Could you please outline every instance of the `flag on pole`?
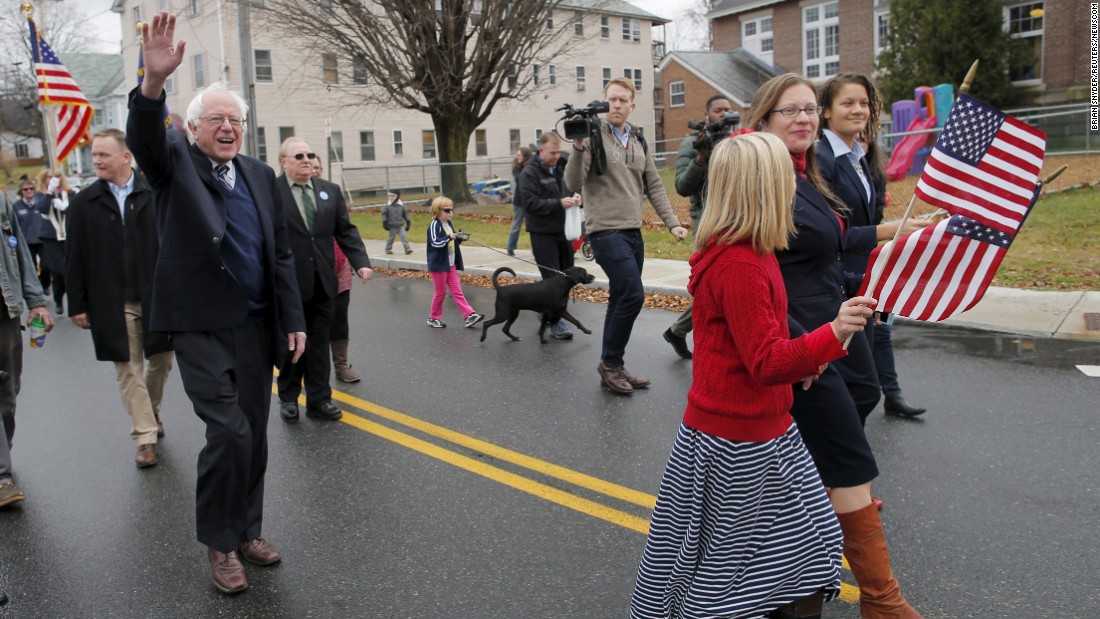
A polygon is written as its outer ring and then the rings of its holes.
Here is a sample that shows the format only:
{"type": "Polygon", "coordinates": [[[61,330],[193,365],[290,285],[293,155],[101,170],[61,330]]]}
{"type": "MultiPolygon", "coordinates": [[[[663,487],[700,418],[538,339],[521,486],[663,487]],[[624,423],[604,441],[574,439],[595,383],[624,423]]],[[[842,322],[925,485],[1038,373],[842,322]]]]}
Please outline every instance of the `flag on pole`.
{"type": "MultiPolygon", "coordinates": [[[[139,52],[137,72],[137,84],[140,88],[145,76],[145,71],[143,55],[143,46],[139,43],[139,52]]],[[[166,129],[170,129],[173,123],[166,103],[163,107],[164,115],[164,125],[166,129]]],[[[138,32],[139,42],[141,37],[141,31],[139,27],[138,32]]]]}
{"type": "Polygon", "coordinates": [[[905,236],[872,250],[861,293],[879,300],[878,310],[926,321],[940,321],[969,309],[981,299],[1004,256],[1039,195],[1041,184],[1038,180],[1045,152],[1045,133],[965,94],[959,96],[917,184],[916,195],[931,205],[944,209],[951,216],[935,225],[905,236]]]}
{"type": "Polygon", "coordinates": [[[960,94],[949,116],[917,184],[916,195],[928,204],[942,208],[953,214],[961,214],[1001,231],[1012,233],[1017,229],[1032,201],[1032,195],[1042,166],[1045,149],[1045,133],[965,94],[960,94]]]}
{"type": "Polygon", "coordinates": [[[55,156],[57,163],[63,162],[72,151],[87,141],[93,113],[90,105],[71,75],[38,31],[33,19],[28,16],[28,21],[39,100],[43,105],[57,106],[57,150],[55,156]]]}

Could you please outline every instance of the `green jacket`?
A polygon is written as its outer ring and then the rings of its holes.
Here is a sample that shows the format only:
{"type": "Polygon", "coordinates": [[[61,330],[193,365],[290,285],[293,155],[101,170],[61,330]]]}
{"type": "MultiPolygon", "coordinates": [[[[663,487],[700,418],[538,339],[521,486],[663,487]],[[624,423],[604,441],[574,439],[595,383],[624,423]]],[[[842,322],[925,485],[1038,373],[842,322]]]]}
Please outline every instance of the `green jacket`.
{"type": "Polygon", "coordinates": [[[690,213],[693,223],[693,235],[697,228],[705,204],[706,196],[707,167],[698,165],[695,160],[697,154],[693,146],[698,131],[684,138],[678,150],[675,183],[675,190],[679,195],[690,198],[690,213]]]}

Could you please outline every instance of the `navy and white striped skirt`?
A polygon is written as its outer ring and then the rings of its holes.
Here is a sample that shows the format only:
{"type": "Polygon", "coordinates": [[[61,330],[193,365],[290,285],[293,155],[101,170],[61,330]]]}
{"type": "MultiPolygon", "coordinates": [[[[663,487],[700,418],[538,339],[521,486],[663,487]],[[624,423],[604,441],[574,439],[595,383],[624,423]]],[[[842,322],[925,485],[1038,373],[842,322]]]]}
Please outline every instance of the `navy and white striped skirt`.
{"type": "Polygon", "coordinates": [[[650,529],[631,604],[632,619],[728,618],[758,618],[787,603],[823,590],[828,601],[839,593],[842,546],[842,532],[813,463],[793,422],[784,435],[763,443],[729,441],[681,425],[666,468],[650,525],[650,529]]]}

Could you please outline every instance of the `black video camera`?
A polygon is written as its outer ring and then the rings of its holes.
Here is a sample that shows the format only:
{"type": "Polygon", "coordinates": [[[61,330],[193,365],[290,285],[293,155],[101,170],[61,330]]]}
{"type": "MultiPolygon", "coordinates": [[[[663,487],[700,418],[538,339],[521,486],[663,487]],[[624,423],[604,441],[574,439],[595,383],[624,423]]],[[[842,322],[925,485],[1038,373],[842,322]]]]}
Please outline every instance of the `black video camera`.
{"type": "Polygon", "coordinates": [[[699,132],[705,137],[702,138],[703,146],[708,150],[712,150],[715,144],[728,137],[730,133],[736,130],[740,122],[740,116],[738,112],[731,111],[725,113],[721,119],[715,122],[697,121],[688,121],[688,127],[699,132]]]}
{"type": "Polygon", "coordinates": [[[609,112],[609,103],[605,101],[594,100],[586,106],[578,109],[569,104],[565,104],[554,111],[566,111],[559,121],[563,121],[564,135],[566,139],[571,140],[583,139],[595,136],[599,134],[600,120],[596,115],[609,112]],[[573,118],[578,115],[582,118],[573,118]]]}

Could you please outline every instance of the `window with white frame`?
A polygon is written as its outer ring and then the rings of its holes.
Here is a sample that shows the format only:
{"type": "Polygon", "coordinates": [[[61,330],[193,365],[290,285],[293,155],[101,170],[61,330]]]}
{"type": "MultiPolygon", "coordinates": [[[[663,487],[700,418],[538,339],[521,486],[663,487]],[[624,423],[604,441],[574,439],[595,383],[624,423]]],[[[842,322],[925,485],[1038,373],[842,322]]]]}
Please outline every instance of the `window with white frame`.
{"type": "Polygon", "coordinates": [[[509,129],[509,153],[513,154],[518,151],[521,146],[521,129],[509,129]]]}
{"type": "Polygon", "coordinates": [[[279,144],[281,149],[281,144],[291,137],[295,136],[295,128],[292,126],[280,126],[278,132],[279,130],[279,144]]]}
{"type": "Polygon", "coordinates": [[[157,12],[169,11],[169,7],[168,0],[157,0],[157,12]]]}
{"type": "Polygon", "coordinates": [[[669,83],[669,107],[682,107],[685,103],[685,82],[681,80],[682,81],[674,81],[669,83]]]}
{"type": "Polygon", "coordinates": [[[434,130],[422,130],[422,143],[423,159],[432,159],[436,158],[436,146],[434,130]]]}
{"type": "Polygon", "coordinates": [[[267,154],[266,132],[264,127],[257,127],[254,129],[258,151],[255,156],[262,161],[267,162],[267,154]]]}
{"type": "Polygon", "coordinates": [[[834,75],[839,72],[839,10],[837,1],[802,7],[804,63],[803,72],[807,78],[818,79],[834,75]]]}
{"type": "Polygon", "coordinates": [[[765,62],[772,64],[774,43],[773,34],[773,17],[769,15],[749,20],[742,21],[742,47],[765,62]]]}
{"type": "Polygon", "coordinates": [[[584,12],[579,10],[575,10],[573,24],[574,22],[574,35],[580,37],[584,37],[584,12]]]}
{"type": "Polygon", "coordinates": [[[1037,81],[1042,79],[1044,24],[1044,2],[1030,2],[1005,7],[1005,23],[1010,34],[1016,38],[1023,39],[1032,51],[1032,63],[1026,66],[1010,68],[1010,76],[1014,82],[1037,81]]]}
{"type": "Polygon", "coordinates": [[[888,8],[874,10],[873,27],[874,31],[873,52],[876,59],[884,48],[889,28],[890,14],[888,8]]]}
{"type": "Polygon", "coordinates": [[[201,15],[201,4],[200,0],[187,0],[188,13],[190,17],[195,17],[201,15]]]}
{"type": "Polygon", "coordinates": [[[551,13],[546,19],[546,30],[553,30],[554,26],[553,16],[551,13]]]}
{"type": "Polygon", "coordinates": [[[321,53],[322,65],[322,82],[326,84],[334,84],[338,83],[338,66],[336,53],[321,53]]]}
{"type": "Polygon", "coordinates": [[[509,90],[513,90],[517,87],[518,81],[518,66],[514,63],[510,65],[509,71],[506,77],[507,87],[509,90]]]}
{"type": "Polygon", "coordinates": [[[640,42],[641,38],[641,24],[639,18],[622,17],[622,40],[625,41],[640,42]]]}
{"type": "Polygon", "coordinates": [[[344,150],[342,136],[342,131],[332,131],[330,141],[331,139],[330,159],[340,162],[344,162],[344,150]]]}
{"type": "Polygon", "coordinates": [[[106,122],[106,116],[103,108],[93,108],[92,125],[96,127],[104,125],[106,122]]]}
{"type": "Polygon", "coordinates": [[[376,157],[375,148],[375,139],[373,131],[359,131],[360,145],[360,160],[365,162],[368,161],[374,161],[376,157]]]}
{"type": "Polygon", "coordinates": [[[552,86],[556,85],[556,66],[551,63],[548,67],[548,85],[552,86]]]}
{"type": "Polygon", "coordinates": [[[535,63],[532,68],[532,83],[535,87],[540,85],[540,73],[539,75],[540,65],[535,63]]]}
{"type": "Polygon", "coordinates": [[[586,83],[585,66],[575,66],[576,88],[577,91],[584,91],[586,88],[586,83]]]}
{"type": "Polygon", "coordinates": [[[258,82],[269,82],[273,81],[273,72],[271,50],[253,50],[254,58],[253,63],[255,80],[258,82]]]}
{"type": "Polygon", "coordinates": [[[600,38],[603,40],[610,40],[610,16],[606,15],[600,15],[600,38]]]}
{"type": "Polygon", "coordinates": [[[393,154],[396,156],[403,156],[403,138],[401,130],[393,130],[392,134],[393,144],[393,154]]]}
{"type": "Polygon", "coordinates": [[[535,139],[534,137],[534,142],[536,145],[543,132],[543,129],[539,128],[535,128],[534,131],[535,139]]]}
{"type": "Polygon", "coordinates": [[[612,67],[602,67],[602,87],[605,91],[612,78],[612,67]]]}
{"type": "Polygon", "coordinates": [[[487,157],[487,133],[485,129],[476,129],[474,134],[475,148],[475,156],[480,157],[487,157]]]}
{"type": "Polygon", "coordinates": [[[14,144],[14,150],[16,158],[29,158],[29,148],[27,143],[22,142],[14,144]]]}
{"type": "Polygon", "coordinates": [[[638,68],[624,68],[624,77],[632,80],[637,91],[640,92],[643,90],[642,83],[642,69],[638,68]]]}
{"type": "Polygon", "coordinates": [[[139,27],[142,21],[141,12],[141,7],[139,4],[138,6],[134,6],[132,10],[133,24],[136,30],[139,27]]]}
{"type": "Polygon", "coordinates": [[[352,59],[352,80],[355,85],[368,85],[368,71],[365,57],[361,55],[355,55],[352,59]]]}
{"type": "Polygon", "coordinates": [[[166,94],[175,94],[176,91],[175,86],[175,74],[167,76],[165,83],[164,88],[166,94]]]}
{"type": "Polygon", "coordinates": [[[200,88],[206,85],[205,76],[205,67],[203,54],[200,53],[193,56],[193,83],[195,88],[200,88]]]}

